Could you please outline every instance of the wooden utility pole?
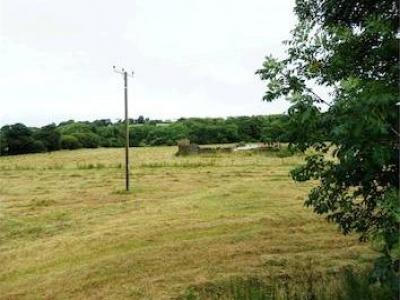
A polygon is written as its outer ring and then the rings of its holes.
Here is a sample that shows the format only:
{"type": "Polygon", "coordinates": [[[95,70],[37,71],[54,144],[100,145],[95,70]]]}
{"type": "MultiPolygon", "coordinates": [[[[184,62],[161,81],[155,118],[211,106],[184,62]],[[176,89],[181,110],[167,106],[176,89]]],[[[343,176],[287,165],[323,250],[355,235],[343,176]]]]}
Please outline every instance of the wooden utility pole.
{"type": "Polygon", "coordinates": [[[126,191],[130,191],[129,166],[129,127],[128,106],[128,76],[133,77],[133,72],[129,73],[122,68],[120,70],[113,66],[114,72],[118,73],[123,75],[124,81],[124,96],[125,118],[125,187],[126,191]]]}

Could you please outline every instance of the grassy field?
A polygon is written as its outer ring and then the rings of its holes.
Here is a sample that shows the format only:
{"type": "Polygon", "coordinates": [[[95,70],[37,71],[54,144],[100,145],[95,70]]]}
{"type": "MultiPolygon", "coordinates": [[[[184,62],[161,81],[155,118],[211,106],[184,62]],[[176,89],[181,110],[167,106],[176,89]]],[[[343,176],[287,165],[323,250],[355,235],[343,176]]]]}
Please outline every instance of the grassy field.
{"type": "Polygon", "coordinates": [[[122,149],[81,150],[0,158],[0,299],[125,299],[165,299],[177,297],[188,287],[239,277],[256,276],[263,278],[276,277],[298,273],[310,266],[315,272],[334,273],[344,266],[368,266],[375,254],[367,244],[360,244],[355,236],[343,237],[334,226],[303,206],[303,201],[312,184],[295,184],[288,176],[288,171],[303,160],[300,156],[280,158],[273,155],[241,153],[188,157],[175,157],[176,147],[132,148],[132,181],[133,191],[130,195],[123,192],[122,149]]]}

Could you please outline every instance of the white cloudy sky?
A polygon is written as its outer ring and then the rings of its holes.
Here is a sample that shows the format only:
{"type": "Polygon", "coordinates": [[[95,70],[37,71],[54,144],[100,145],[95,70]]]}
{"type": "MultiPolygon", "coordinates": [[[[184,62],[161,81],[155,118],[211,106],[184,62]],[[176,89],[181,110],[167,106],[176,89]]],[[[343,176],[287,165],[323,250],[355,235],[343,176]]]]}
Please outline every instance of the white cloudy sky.
{"type": "Polygon", "coordinates": [[[100,118],[116,119],[123,116],[122,77],[112,72],[112,65],[124,66],[135,71],[135,78],[130,81],[130,117],[141,115],[152,118],[171,119],[193,116],[228,116],[279,113],[285,111],[288,105],[284,101],[272,103],[261,102],[265,86],[254,73],[261,65],[266,54],[283,55],[285,50],[280,41],[288,38],[295,21],[293,12],[294,0],[108,0],[0,0],[0,124],[19,122],[34,126],[70,119],[81,120],[92,120],[100,118]]]}

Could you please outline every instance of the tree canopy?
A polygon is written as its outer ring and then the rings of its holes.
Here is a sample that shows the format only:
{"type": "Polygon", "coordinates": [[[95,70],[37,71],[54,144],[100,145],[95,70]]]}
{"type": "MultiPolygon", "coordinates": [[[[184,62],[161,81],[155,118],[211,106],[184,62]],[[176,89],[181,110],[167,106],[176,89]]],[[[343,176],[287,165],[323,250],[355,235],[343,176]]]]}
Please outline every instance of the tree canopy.
{"type": "Polygon", "coordinates": [[[345,234],[355,231],[364,239],[372,237],[382,242],[383,257],[377,265],[375,274],[378,279],[384,279],[397,270],[399,255],[399,127],[399,107],[395,105],[399,99],[399,1],[349,0],[297,0],[295,10],[298,20],[290,40],[286,41],[287,55],[283,60],[268,56],[258,73],[267,83],[267,90],[263,100],[270,101],[284,97],[292,103],[289,113],[290,119],[287,129],[292,146],[304,151],[311,148],[315,151],[306,160],[304,165],[292,171],[293,178],[298,181],[319,180],[319,185],[311,191],[305,204],[313,207],[316,213],[327,215],[329,219],[337,223],[345,234]],[[329,99],[324,99],[315,91],[319,85],[332,91],[329,99]],[[333,156],[325,155],[331,151],[333,156]]]}

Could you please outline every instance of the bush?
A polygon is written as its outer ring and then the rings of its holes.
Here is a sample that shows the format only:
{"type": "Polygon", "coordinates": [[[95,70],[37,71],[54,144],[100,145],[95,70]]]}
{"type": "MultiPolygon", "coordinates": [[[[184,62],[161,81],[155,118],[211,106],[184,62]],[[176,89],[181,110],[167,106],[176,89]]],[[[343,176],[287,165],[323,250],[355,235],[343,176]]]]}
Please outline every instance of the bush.
{"type": "Polygon", "coordinates": [[[177,143],[172,140],[167,140],[166,145],[168,146],[172,146],[177,145],[175,144],[177,143]]]}
{"type": "Polygon", "coordinates": [[[47,151],[55,151],[60,149],[61,145],[61,135],[57,128],[55,124],[51,124],[36,130],[34,133],[34,139],[36,140],[40,140],[43,144],[47,151]]]}
{"type": "Polygon", "coordinates": [[[36,140],[32,142],[29,148],[30,148],[30,153],[39,153],[46,152],[46,147],[42,141],[36,140]]]}
{"type": "Polygon", "coordinates": [[[111,138],[110,141],[110,147],[123,147],[124,145],[123,141],[120,139],[115,138],[111,138]]]}
{"type": "Polygon", "coordinates": [[[82,148],[82,145],[76,137],[71,135],[63,135],[61,139],[61,145],[62,149],[71,149],[69,150],[75,149],[82,148]]]}
{"type": "Polygon", "coordinates": [[[98,147],[100,143],[100,139],[99,138],[96,134],[92,133],[75,133],[71,135],[73,136],[81,143],[83,148],[96,148],[98,147]]]}

